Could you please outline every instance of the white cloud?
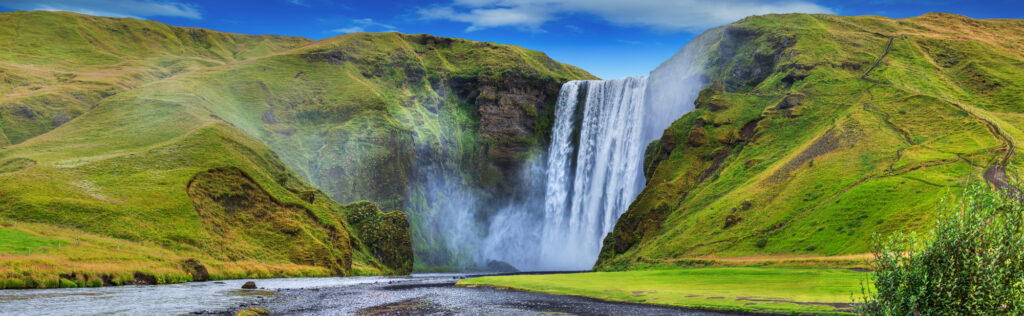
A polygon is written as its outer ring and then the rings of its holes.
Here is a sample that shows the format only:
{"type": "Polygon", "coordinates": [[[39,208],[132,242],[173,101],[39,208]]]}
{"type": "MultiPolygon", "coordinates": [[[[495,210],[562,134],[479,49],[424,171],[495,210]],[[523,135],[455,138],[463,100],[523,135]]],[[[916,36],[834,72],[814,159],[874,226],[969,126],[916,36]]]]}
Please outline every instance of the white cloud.
{"type": "Polygon", "coordinates": [[[377,22],[372,19],[368,18],[361,19],[354,19],[350,21],[353,25],[346,27],[339,28],[331,30],[331,32],[336,33],[350,33],[363,32],[369,29],[374,29],[384,31],[395,31],[396,27],[386,24],[377,22]]]}
{"type": "Polygon", "coordinates": [[[307,6],[308,8],[309,4],[304,0],[288,0],[289,3],[296,5],[303,6],[307,6]]]}
{"type": "Polygon", "coordinates": [[[121,1],[115,0],[56,0],[40,1],[0,0],[0,6],[18,10],[68,11],[92,15],[114,17],[133,17],[137,18],[157,16],[174,17],[193,19],[199,19],[203,18],[196,5],[178,2],[168,1],[134,0],[121,1]]]}
{"type": "Polygon", "coordinates": [[[440,19],[468,23],[467,31],[506,26],[537,31],[541,30],[542,25],[568,15],[581,14],[597,16],[615,25],[643,27],[664,31],[698,31],[711,27],[730,23],[747,16],[774,13],[832,13],[831,9],[803,0],[782,0],[768,1],[746,0],[533,0],[454,0],[450,4],[419,9],[419,16],[426,19],[440,19]]]}
{"type": "Polygon", "coordinates": [[[466,31],[472,31],[487,28],[503,26],[513,26],[539,31],[542,24],[553,18],[547,8],[526,6],[514,7],[497,7],[491,6],[471,7],[466,11],[461,12],[452,6],[432,7],[418,11],[422,17],[429,19],[445,19],[460,22],[471,23],[466,31]]]}
{"type": "Polygon", "coordinates": [[[340,28],[336,29],[330,31],[336,33],[351,33],[364,32],[365,30],[363,27],[355,26],[351,27],[340,28]]]}

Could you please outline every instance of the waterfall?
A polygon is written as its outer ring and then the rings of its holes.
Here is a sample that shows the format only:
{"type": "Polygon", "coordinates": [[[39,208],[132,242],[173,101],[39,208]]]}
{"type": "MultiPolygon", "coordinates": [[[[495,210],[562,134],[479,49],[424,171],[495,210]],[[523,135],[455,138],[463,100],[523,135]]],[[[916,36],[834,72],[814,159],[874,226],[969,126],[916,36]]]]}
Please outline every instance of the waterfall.
{"type": "Polygon", "coordinates": [[[642,170],[644,151],[650,142],[661,137],[665,128],[686,113],[694,109],[693,103],[702,87],[707,86],[702,59],[710,46],[719,41],[724,33],[722,28],[710,30],[697,38],[645,77],[631,77],[614,80],[569,81],[562,86],[555,110],[555,118],[546,160],[535,157],[528,162],[523,178],[532,193],[529,198],[502,207],[490,220],[478,261],[501,260],[523,270],[589,270],[596,261],[606,235],[613,230],[616,222],[642,190],[646,182],[642,170]]]}
{"type": "Polygon", "coordinates": [[[630,77],[624,79],[600,81],[572,81],[563,85],[556,110],[556,116],[549,153],[540,265],[548,269],[586,269],[593,265],[600,250],[604,236],[613,229],[616,221],[643,187],[642,162],[646,143],[643,138],[645,93],[648,77],[630,77]]]}

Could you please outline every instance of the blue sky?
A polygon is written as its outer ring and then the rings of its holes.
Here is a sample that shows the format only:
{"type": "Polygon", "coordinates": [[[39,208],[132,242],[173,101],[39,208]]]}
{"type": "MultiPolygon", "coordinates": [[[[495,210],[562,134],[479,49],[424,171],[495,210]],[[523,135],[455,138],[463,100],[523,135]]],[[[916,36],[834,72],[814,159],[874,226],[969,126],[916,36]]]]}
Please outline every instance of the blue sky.
{"type": "Polygon", "coordinates": [[[380,1],[376,0],[275,0],[271,1],[129,0],[0,0],[0,11],[21,10],[64,10],[96,15],[149,19],[173,25],[197,27],[236,33],[289,35],[320,39],[357,31],[423,33],[516,45],[545,52],[557,60],[579,66],[604,79],[645,74],[670,57],[701,31],[754,14],[800,12],[851,15],[880,15],[897,18],[916,16],[929,12],[950,12],[977,18],[1024,18],[1024,0],[967,1],[949,0],[873,0],[851,1],[801,0],[439,0],[380,1]]]}

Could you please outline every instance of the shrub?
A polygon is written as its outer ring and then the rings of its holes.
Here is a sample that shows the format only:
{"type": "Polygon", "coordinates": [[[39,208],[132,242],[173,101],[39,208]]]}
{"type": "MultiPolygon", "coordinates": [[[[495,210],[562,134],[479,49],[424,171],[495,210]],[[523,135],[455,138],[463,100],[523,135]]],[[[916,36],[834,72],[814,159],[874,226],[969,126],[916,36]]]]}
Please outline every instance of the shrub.
{"type": "Polygon", "coordinates": [[[766,238],[764,238],[757,240],[757,242],[755,243],[755,247],[762,249],[766,246],[768,241],[766,238]]]}
{"type": "Polygon", "coordinates": [[[875,245],[874,293],[865,292],[864,304],[858,307],[860,314],[883,315],[975,315],[1024,314],[1024,209],[1021,198],[976,185],[965,189],[961,197],[955,198],[940,210],[939,219],[930,234],[920,237],[914,234],[896,233],[875,245]]]}
{"type": "Polygon", "coordinates": [[[78,284],[71,280],[61,278],[59,282],[59,287],[62,288],[73,288],[78,287],[78,284]]]}
{"type": "Polygon", "coordinates": [[[54,278],[50,278],[46,279],[41,282],[42,286],[42,287],[51,289],[54,288],[59,288],[59,280],[54,278]]]}
{"type": "Polygon", "coordinates": [[[33,288],[37,288],[41,286],[35,279],[29,276],[24,276],[21,280],[23,283],[23,288],[29,289],[33,288]]]}
{"type": "Polygon", "coordinates": [[[87,286],[90,287],[101,287],[104,285],[103,284],[102,280],[93,278],[88,281],[87,282],[87,286]]]}
{"type": "Polygon", "coordinates": [[[5,288],[10,289],[20,289],[25,288],[25,282],[22,280],[18,278],[8,278],[6,284],[5,288]]]}

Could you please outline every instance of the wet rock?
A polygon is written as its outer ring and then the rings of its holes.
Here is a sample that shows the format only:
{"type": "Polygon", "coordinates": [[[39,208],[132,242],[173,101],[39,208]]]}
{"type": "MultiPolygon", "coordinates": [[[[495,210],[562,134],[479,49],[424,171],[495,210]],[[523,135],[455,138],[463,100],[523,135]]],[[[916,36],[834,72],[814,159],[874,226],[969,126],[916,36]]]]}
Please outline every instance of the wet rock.
{"type": "Polygon", "coordinates": [[[802,94],[790,94],[785,97],[782,101],[776,105],[776,108],[781,110],[783,109],[787,109],[800,105],[804,97],[802,94]]]}
{"type": "Polygon", "coordinates": [[[507,262],[495,260],[489,260],[486,265],[487,270],[494,272],[501,272],[505,273],[520,272],[519,270],[507,262]]]}
{"type": "Polygon", "coordinates": [[[140,272],[135,272],[133,278],[134,276],[134,284],[145,285],[157,285],[157,278],[153,275],[140,272]]]}
{"type": "Polygon", "coordinates": [[[187,259],[182,262],[182,266],[184,271],[192,275],[193,281],[205,281],[209,280],[209,274],[205,266],[196,259],[187,259]]]}
{"type": "Polygon", "coordinates": [[[243,284],[241,288],[244,289],[256,289],[257,287],[254,281],[248,281],[244,284],[243,284]]]}

